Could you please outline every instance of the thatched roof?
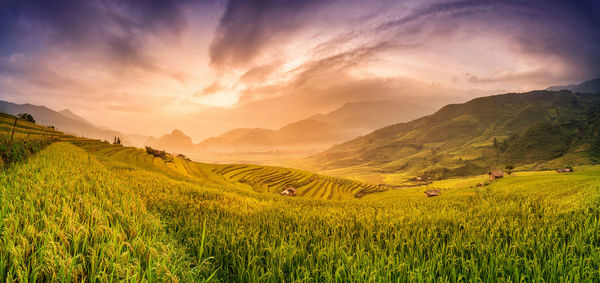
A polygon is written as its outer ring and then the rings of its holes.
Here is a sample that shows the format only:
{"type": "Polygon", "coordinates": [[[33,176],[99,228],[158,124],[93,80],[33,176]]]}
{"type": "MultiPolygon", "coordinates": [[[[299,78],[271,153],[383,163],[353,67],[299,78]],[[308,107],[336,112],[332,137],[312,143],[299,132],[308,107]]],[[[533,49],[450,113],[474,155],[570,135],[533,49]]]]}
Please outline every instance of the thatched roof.
{"type": "Polygon", "coordinates": [[[488,175],[490,175],[496,177],[503,177],[504,173],[500,170],[493,170],[488,173],[488,175]]]}
{"type": "Polygon", "coordinates": [[[425,193],[427,197],[438,196],[441,194],[441,189],[437,189],[433,190],[429,190],[425,191],[425,193]]]}
{"type": "Polygon", "coordinates": [[[283,195],[295,195],[296,191],[296,188],[292,187],[289,187],[285,189],[280,193],[283,195]]]}

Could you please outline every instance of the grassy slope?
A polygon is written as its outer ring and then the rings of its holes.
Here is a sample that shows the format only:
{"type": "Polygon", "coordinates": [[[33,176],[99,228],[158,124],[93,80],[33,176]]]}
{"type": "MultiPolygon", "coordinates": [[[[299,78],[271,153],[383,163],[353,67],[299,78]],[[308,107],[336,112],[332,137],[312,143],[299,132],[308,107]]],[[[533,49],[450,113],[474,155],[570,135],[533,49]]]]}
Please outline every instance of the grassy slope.
{"type": "Polygon", "coordinates": [[[2,203],[0,213],[2,235],[0,245],[0,278],[16,278],[20,281],[52,280],[65,281],[98,280],[107,281],[111,278],[116,278],[137,280],[159,278],[167,279],[176,276],[183,278],[189,275],[172,273],[187,266],[183,250],[166,238],[164,228],[159,218],[147,211],[145,204],[120,174],[80,149],[65,143],[58,143],[34,157],[29,162],[11,168],[0,176],[0,192],[2,203]]]}
{"type": "Polygon", "coordinates": [[[278,167],[242,164],[232,165],[222,165],[190,162],[177,158],[172,162],[165,162],[159,158],[154,158],[140,149],[117,146],[92,140],[74,138],[70,140],[75,144],[102,158],[109,158],[122,161],[150,171],[163,173],[170,176],[192,180],[201,180],[216,185],[233,185],[240,188],[265,193],[279,193],[285,188],[292,186],[298,189],[298,195],[315,198],[334,199],[346,199],[388,189],[387,187],[341,178],[336,178],[300,170],[278,167]],[[337,184],[340,190],[336,194],[332,193],[333,184],[337,184]]]}
{"type": "Polygon", "coordinates": [[[397,124],[383,128],[365,136],[334,147],[308,161],[310,165],[326,170],[324,174],[345,175],[355,174],[360,178],[367,178],[371,174],[378,174],[391,184],[396,184],[390,180],[403,183],[411,177],[431,172],[442,172],[446,169],[445,175],[478,174],[495,167],[503,168],[506,163],[512,163],[521,168],[531,168],[538,163],[560,158],[558,162],[549,162],[548,166],[563,162],[576,162],[575,164],[590,164],[591,160],[590,143],[600,142],[600,115],[600,97],[596,94],[574,94],[567,92],[536,91],[522,94],[509,94],[478,98],[464,104],[449,105],[434,114],[406,123],[397,124]],[[504,152],[493,147],[493,139],[503,140],[513,134],[520,135],[504,152]],[[552,132],[546,130],[555,126],[559,128],[552,132]],[[569,158],[560,159],[565,153],[569,158]]]}
{"type": "Polygon", "coordinates": [[[15,162],[23,160],[33,153],[37,152],[58,139],[67,136],[62,133],[50,128],[38,125],[21,119],[17,119],[15,124],[16,117],[8,114],[0,113],[0,168],[6,167],[15,162]]]}
{"type": "MultiPolygon", "coordinates": [[[[215,176],[213,171],[201,164],[196,174],[205,174],[205,179],[183,175],[180,167],[149,162],[132,152],[110,148],[86,151],[66,142],[53,144],[26,163],[16,165],[0,175],[0,278],[103,280],[113,279],[195,281],[213,274],[218,281],[288,281],[307,280],[311,281],[354,280],[360,281],[457,280],[461,278],[489,281],[505,280],[592,281],[600,279],[600,217],[600,167],[591,167],[573,174],[518,176],[499,181],[478,191],[467,189],[446,190],[440,198],[399,198],[380,201],[359,200],[325,201],[302,198],[285,198],[270,194],[262,194],[215,176]],[[203,222],[207,226],[206,243],[202,245],[203,222]]],[[[448,187],[460,187],[459,181],[446,181],[448,187]]]]}
{"type": "Polygon", "coordinates": [[[442,189],[442,197],[449,197],[471,195],[476,195],[484,191],[503,192],[513,194],[527,194],[536,193],[548,195],[556,195],[560,196],[564,190],[576,190],[581,186],[591,185],[600,180],[600,177],[593,178],[600,175],[600,166],[580,166],[575,173],[564,174],[553,171],[531,171],[515,172],[511,175],[483,187],[477,187],[477,183],[485,183],[489,180],[487,175],[479,175],[457,178],[452,178],[434,182],[426,185],[415,187],[408,187],[370,194],[364,197],[365,200],[396,200],[408,198],[423,198],[425,190],[438,189],[442,189]]]}

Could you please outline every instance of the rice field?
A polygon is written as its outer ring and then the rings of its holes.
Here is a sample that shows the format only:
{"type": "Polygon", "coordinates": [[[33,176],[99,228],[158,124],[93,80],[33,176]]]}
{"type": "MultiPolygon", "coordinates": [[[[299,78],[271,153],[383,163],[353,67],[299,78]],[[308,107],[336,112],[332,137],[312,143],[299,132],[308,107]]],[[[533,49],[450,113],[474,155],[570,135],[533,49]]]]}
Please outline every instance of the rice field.
{"type": "Polygon", "coordinates": [[[600,166],[583,167],[568,175],[549,172],[532,174],[521,172],[483,187],[472,187],[482,176],[434,182],[428,186],[442,189],[442,196],[426,199],[423,187],[369,193],[357,198],[362,189],[375,188],[360,182],[285,168],[249,165],[212,165],[175,158],[170,162],[146,154],[143,150],[72,137],[64,137],[28,159],[14,164],[0,173],[0,278],[4,281],[67,281],[258,282],[323,282],[372,281],[376,282],[503,281],[598,282],[600,277],[600,166]],[[284,186],[296,186],[301,197],[282,197],[276,192],[284,186]]]}
{"type": "Polygon", "coordinates": [[[50,128],[33,123],[20,119],[18,119],[14,116],[0,113],[0,167],[4,168],[8,166],[12,163],[24,160],[30,155],[37,152],[58,139],[67,136],[62,133],[50,128]]]}
{"type": "Polygon", "coordinates": [[[247,184],[256,191],[271,193],[277,193],[288,187],[292,187],[297,189],[296,195],[299,196],[323,199],[333,199],[338,200],[364,196],[370,193],[385,191],[390,189],[389,185],[364,183],[359,181],[317,174],[302,170],[266,166],[250,165],[222,165],[220,166],[215,166],[214,172],[219,175],[222,175],[227,181],[247,184]]]}

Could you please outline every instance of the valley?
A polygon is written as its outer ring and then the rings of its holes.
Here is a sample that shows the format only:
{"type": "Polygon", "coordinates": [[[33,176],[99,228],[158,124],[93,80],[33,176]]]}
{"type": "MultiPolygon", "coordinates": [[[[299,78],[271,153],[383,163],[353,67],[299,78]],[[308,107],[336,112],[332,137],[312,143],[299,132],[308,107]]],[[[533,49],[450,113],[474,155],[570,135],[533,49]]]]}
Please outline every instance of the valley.
{"type": "Polygon", "coordinates": [[[171,0],[149,1],[94,0],[0,0],[0,282],[287,282],[419,282],[600,282],[600,0],[487,0],[317,1],[295,0],[171,0]]]}
{"type": "MultiPolygon", "coordinates": [[[[18,136],[25,144],[48,135],[54,140],[28,156],[5,165],[0,177],[0,277],[24,281],[109,281],[113,279],[131,281],[228,281],[232,278],[244,281],[413,281],[458,281],[466,277],[486,281],[528,279],[563,280],[594,280],[600,277],[597,252],[599,239],[600,169],[598,165],[577,166],[574,173],[558,173],[554,171],[525,171],[524,166],[509,176],[490,183],[486,174],[431,181],[414,187],[392,186],[384,183],[404,183],[410,175],[363,178],[346,173],[357,169],[336,172],[349,178],[334,177],[303,170],[248,164],[212,164],[195,162],[172,155],[156,157],[141,149],[67,135],[19,119],[18,136]],[[430,189],[440,190],[441,196],[427,198],[423,192],[430,189]],[[280,193],[289,186],[296,189],[296,196],[285,196],[280,193]]],[[[13,117],[6,115],[3,119],[2,136],[10,135],[13,117]]]]}

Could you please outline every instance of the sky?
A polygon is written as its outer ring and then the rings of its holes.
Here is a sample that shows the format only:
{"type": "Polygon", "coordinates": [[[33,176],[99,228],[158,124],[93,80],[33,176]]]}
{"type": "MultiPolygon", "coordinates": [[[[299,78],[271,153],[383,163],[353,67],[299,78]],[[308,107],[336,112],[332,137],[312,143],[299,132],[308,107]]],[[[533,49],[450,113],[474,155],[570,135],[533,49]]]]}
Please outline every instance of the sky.
{"type": "Polygon", "coordinates": [[[0,0],[0,100],[43,105],[56,110],[69,109],[93,123],[124,132],[160,136],[178,127],[197,142],[236,127],[257,127],[278,128],[290,122],[335,109],[348,102],[372,100],[395,100],[437,105],[464,101],[477,96],[542,89],[549,86],[576,83],[600,76],[600,1],[472,0],[461,1],[423,0],[406,1],[388,0],[208,0],[202,1],[180,0],[0,0]]]}

